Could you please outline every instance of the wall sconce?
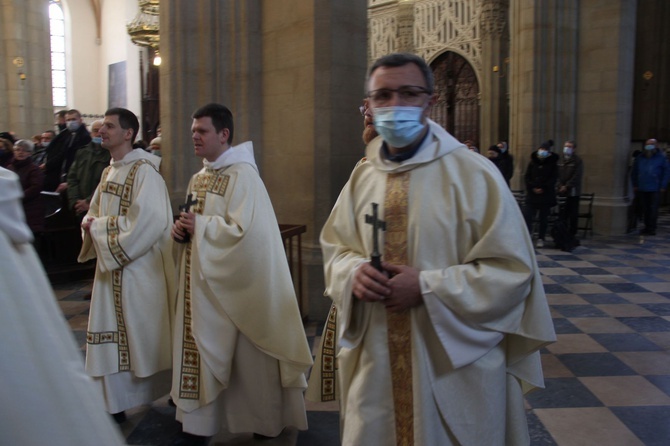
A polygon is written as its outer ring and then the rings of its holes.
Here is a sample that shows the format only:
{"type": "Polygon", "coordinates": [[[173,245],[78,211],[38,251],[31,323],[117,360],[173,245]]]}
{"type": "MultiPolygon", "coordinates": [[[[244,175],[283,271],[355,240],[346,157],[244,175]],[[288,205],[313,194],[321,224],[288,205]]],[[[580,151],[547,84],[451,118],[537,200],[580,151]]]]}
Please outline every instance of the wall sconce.
{"type": "Polygon", "coordinates": [[[498,76],[502,78],[506,76],[507,72],[507,66],[509,65],[510,59],[509,57],[503,60],[503,62],[502,66],[495,65],[491,68],[494,73],[498,73],[498,76]]]}
{"type": "Polygon", "coordinates": [[[156,66],[160,66],[162,62],[162,59],[159,52],[157,50],[156,52],[153,61],[153,65],[156,66]]]}
{"type": "Polygon", "coordinates": [[[27,75],[25,73],[21,72],[19,74],[19,78],[22,82],[26,80],[27,79],[27,75]]]}

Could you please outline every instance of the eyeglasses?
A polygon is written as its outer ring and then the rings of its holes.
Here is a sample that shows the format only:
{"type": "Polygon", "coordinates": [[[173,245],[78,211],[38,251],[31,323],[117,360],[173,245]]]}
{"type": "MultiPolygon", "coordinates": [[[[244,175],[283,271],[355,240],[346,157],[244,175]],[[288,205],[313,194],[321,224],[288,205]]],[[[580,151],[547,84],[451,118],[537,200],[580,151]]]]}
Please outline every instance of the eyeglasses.
{"type": "Polygon", "coordinates": [[[395,92],[398,96],[403,103],[412,104],[412,105],[417,104],[421,101],[423,94],[430,94],[431,92],[426,88],[418,86],[402,86],[397,89],[379,89],[368,92],[368,98],[376,104],[381,105],[385,105],[391,101],[395,92]]]}
{"type": "Polygon", "coordinates": [[[30,151],[26,149],[21,146],[14,146],[14,152],[28,152],[30,151]]]}

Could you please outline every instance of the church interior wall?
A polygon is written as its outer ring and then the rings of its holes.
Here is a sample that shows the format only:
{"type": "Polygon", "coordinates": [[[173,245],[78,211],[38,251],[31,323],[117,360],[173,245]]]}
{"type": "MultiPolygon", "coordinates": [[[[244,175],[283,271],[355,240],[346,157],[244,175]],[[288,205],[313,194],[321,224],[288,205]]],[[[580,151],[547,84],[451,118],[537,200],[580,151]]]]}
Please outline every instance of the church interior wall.
{"type": "Polygon", "coordinates": [[[109,66],[121,62],[125,62],[125,107],[140,116],[141,110],[141,99],[139,69],[139,54],[143,49],[133,44],[126,30],[126,24],[132,20],[138,11],[138,4],[136,0],[125,0],[110,2],[101,2],[101,16],[100,39],[98,35],[94,10],[89,0],[62,0],[68,24],[66,35],[68,104],[66,108],[75,108],[85,115],[102,115],[108,107],[109,91],[109,66]]]}

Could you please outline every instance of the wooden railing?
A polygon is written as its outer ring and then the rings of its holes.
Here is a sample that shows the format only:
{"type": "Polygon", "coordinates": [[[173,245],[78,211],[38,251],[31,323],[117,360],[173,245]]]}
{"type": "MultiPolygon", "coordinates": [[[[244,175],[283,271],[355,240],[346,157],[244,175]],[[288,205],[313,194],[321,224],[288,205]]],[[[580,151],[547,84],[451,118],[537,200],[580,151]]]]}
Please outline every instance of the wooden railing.
{"type": "Polygon", "coordinates": [[[303,300],[303,269],[301,243],[301,235],[306,232],[306,225],[279,224],[281,234],[288,261],[289,267],[297,297],[300,313],[303,320],[307,315],[307,309],[303,300]]]}

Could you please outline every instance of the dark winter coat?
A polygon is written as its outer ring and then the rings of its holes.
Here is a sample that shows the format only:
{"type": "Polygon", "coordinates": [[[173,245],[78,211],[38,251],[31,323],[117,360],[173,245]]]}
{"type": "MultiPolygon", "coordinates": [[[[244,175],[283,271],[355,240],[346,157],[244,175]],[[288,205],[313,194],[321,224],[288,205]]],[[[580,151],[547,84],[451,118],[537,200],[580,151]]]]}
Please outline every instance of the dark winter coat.
{"type": "Polygon", "coordinates": [[[581,188],[584,168],[582,159],[578,155],[574,154],[569,157],[562,155],[558,163],[558,183],[557,187],[566,186],[567,190],[564,196],[572,197],[581,195],[581,188]]]}
{"type": "Polygon", "coordinates": [[[553,206],[556,204],[556,191],[555,189],[558,176],[558,155],[552,152],[545,158],[540,158],[537,154],[537,152],[533,152],[529,163],[525,173],[526,193],[526,203],[536,205],[543,204],[553,206]],[[542,189],[542,193],[536,194],[533,190],[537,188],[542,189]]]}
{"type": "Polygon", "coordinates": [[[65,130],[60,133],[52,140],[47,149],[45,171],[44,190],[49,191],[55,191],[59,184],[65,180],[60,175],[67,172],[73,162],[77,150],[91,142],[91,137],[85,125],[82,123],[72,138],[72,132],[65,130]]]}
{"type": "Polygon", "coordinates": [[[20,161],[15,159],[8,169],[14,171],[19,177],[24,193],[23,202],[23,206],[28,226],[34,232],[40,232],[44,230],[45,209],[41,194],[43,186],[44,176],[43,171],[33,164],[32,159],[29,157],[20,161]]]}
{"type": "Polygon", "coordinates": [[[509,187],[509,184],[514,172],[514,163],[513,156],[509,153],[509,149],[499,155],[497,165],[502,174],[505,180],[509,187]]]}

